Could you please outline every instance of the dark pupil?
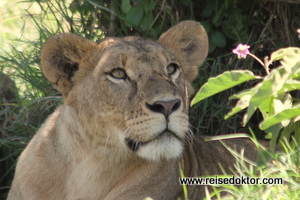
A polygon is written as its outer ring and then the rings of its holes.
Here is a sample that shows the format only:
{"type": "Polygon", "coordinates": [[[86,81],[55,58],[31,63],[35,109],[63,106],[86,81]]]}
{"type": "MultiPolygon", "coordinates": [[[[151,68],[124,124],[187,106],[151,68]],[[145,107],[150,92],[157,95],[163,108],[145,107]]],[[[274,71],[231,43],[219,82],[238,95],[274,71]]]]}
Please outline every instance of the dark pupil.
{"type": "Polygon", "coordinates": [[[174,66],[169,66],[168,69],[168,73],[170,74],[174,73],[175,69],[174,66]]]}
{"type": "Polygon", "coordinates": [[[124,72],[121,70],[116,70],[114,71],[113,71],[112,75],[116,78],[124,78],[124,72]]]}
{"type": "Polygon", "coordinates": [[[116,72],[116,74],[119,78],[121,74],[122,76],[122,72],[120,70],[116,72]]]}

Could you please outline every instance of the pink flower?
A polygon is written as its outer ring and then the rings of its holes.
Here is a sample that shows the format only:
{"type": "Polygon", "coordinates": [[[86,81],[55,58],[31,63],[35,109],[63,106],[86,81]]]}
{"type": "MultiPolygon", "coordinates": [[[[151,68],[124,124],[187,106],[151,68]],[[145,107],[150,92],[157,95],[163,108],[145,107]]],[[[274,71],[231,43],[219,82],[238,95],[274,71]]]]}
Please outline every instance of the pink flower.
{"type": "Polygon", "coordinates": [[[236,48],[232,50],[233,53],[237,55],[238,55],[239,60],[240,58],[244,58],[244,60],[249,52],[249,50],[247,50],[251,47],[248,45],[239,44],[236,48]]]}

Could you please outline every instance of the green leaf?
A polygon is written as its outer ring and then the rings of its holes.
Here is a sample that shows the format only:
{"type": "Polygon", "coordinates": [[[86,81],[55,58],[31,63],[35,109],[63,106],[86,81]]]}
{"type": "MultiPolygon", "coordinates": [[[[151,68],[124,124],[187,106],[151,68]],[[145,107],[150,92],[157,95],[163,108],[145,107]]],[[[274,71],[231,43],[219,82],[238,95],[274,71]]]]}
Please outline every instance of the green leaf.
{"type": "Polygon", "coordinates": [[[270,74],[267,78],[268,79],[273,79],[272,91],[272,95],[273,94],[279,93],[277,92],[280,91],[285,83],[288,79],[291,71],[287,72],[284,67],[280,66],[282,67],[278,67],[272,70],[270,74]]]}
{"type": "Polygon", "coordinates": [[[145,1],[140,2],[143,3],[145,12],[151,12],[156,8],[157,4],[158,2],[159,4],[159,1],[149,0],[145,1]]]}
{"type": "MultiPolygon", "coordinates": [[[[290,95],[286,95],[287,96],[285,100],[278,99],[274,98],[274,106],[273,104],[274,109],[274,113],[275,115],[282,112],[283,111],[287,109],[293,108],[292,107],[292,97],[290,95]]],[[[283,120],[280,122],[283,127],[285,127],[290,123],[290,119],[285,119],[287,120],[283,120]]],[[[284,96],[285,95],[280,95],[280,96],[284,96]]]]}
{"type": "Polygon", "coordinates": [[[241,92],[237,94],[235,94],[229,97],[229,100],[235,99],[239,99],[246,95],[250,95],[253,96],[257,91],[257,87],[263,83],[258,83],[255,87],[248,89],[246,89],[241,92]]]}
{"type": "Polygon", "coordinates": [[[209,44],[209,53],[210,53],[215,50],[216,46],[217,47],[210,39],[209,44]]]}
{"type": "Polygon", "coordinates": [[[249,106],[250,100],[252,96],[253,95],[244,95],[244,96],[240,98],[240,99],[235,106],[229,113],[225,115],[224,119],[226,120],[227,119],[244,109],[249,106]]]}
{"type": "Polygon", "coordinates": [[[247,112],[244,114],[243,119],[242,126],[245,126],[248,122],[257,109],[259,107],[257,106],[256,105],[252,103],[251,105],[250,103],[247,109],[247,112]]]}
{"type": "Polygon", "coordinates": [[[122,9],[126,15],[129,13],[132,8],[132,6],[130,4],[130,0],[122,0],[122,9]]]}
{"type": "Polygon", "coordinates": [[[257,90],[255,94],[252,97],[250,101],[250,103],[246,113],[243,118],[243,125],[245,126],[250,119],[253,114],[258,107],[263,101],[262,100],[269,98],[272,94],[272,87],[274,84],[274,80],[269,78],[267,78],[261,83],[263,84],[257,84],[255,87],[257,90]]]}
{"type": "Polygon", "coordinates": [[[131,26],[131,24],[135,26],[139,26],[141,23],[143,19],[144,14],[144,10],[142,6],[136,6],[135,8],[134,6],[126,16],[126,20],[131,26]]]}
{"type": "Polygon", "coordinates": [[[210,31],[211,27],[211,23],[208,21],[202,21],[201,24],[204,28],[207,33],[210,31]]]}
{"type": "Polygon", "coordinates": [[[219,47],[225,47],[226,45],[226,37],[223,35],[224,34],[218,31],[216,31],[212,33],[211,36],[212,42],[219,47]]]}
{"type": "Polygon", "coordinates": [[[270,61],[274,61],[282,59],[287,53],[289,50],[285,48],[281,48],[283,49],[278,49],[278,50],[273,52],[270,57],[270,61]]]}
{"type": "Polygon", "coordinates": [[[215,77],[211,77],[200,89],[193,100],[192,99],[191,105],[193,105],[202,100],[213,95],[225,90],[233,87],[247,81],[252,80],[257,78],[251,71],[245,70],[236,70],[232,71],[227,71],[215,77]]]}
{"type": "Polygon", "coordinates": [[[263,101],[262,102],[258,107],[261,113],[262,113],[263,119],[265,119],[272,115],[274,115],[274,106],[273,101],[274,97],[269,97],[271,98],[268,98],[263,101]]]}
{"type": "Polygon", "coordinates": [[[289,50],[288,52],[284,57],[281,62],[282,65],[286,67],[291,68],[292,68],[294,72],[295,71],[299,68],[300,62],[300,49],[298,48],[290,48],[290,52],[289,50]]]}
{"type": "Polygon", "coordinates": [[[299,48],[293,47],[289,47],[287,48],[282,48],[278,50],[273,52],[270,57],[270,61],[273,61],[271,62],[282,59],[288,54],[295,51],[299,50],[299,48]]]}
{"type": "Polygon", "coordinates": [[[229,112],[225,115],[224,119],[227,119],[237,113],[249,106],[250,102],[250,100],[255,93],[257,92],[258,88],[262,83],[258,83],[255,87],[248,89],[244,90],[241,92],[237,94],[235,94],[229,97],[229,100],[236,99],[240,99],[237,103],[235,107],[229,112]]]}
{"type": "Polygon", "coordinates": [[[300,114],[300,104],[289,109],[286,109],[279,113],[266,119],[260,124],[260,128],[261,130],[265,130],[270,127],[277,124],[281,123],[281,121],[293,118],[300,114]]]}
{"type": "Polygon", "coordinates": [[[271,54],[270,62],[272,62],[276,60],[281,60],[281,64],[282,64],[287,74],[288,73],[291,77],[295,76],[294,74],[298,75],[299,71],[300,63],[300,48],[293,47],[289,47],[287,48],[283,48],[276,51],[271,54]]]}
{"type": "Polygon", "coordinates": [[[298,68],[300,67],[296,68],[290,76],[290,78],[299,80],[300,78],[300,68],[298,68]]]}
{"type": "Polygon", "coordinates": [[[213,7],[211,5],[207,5],[203,10],[201,14],[202,17],[206,18],[212,15],[213,11],[213,7]]]}
{"type": "Polygon", "coordinates": [[[245,115],[244,116],[243,121],[243,125],[246,125],[255,111],[260,105],[263,101],[261,101],[267,99],[273,96],[278,94],[278,93],[282,88],[288,77],[288,74],[283,73],[285,71],[283,67],[279,67],[274,69],[273,69],[270,74],[265,77],[263,81],[255,86],[256,90],[256,91],[252,98],[251,98],[249,106],[245,115]]]}
{"type": "Polygon", "coordinates": [[[287,139],[287,141],[289,141],[293,132],[296,130],[294,130],[295,124],[296,123],[290,123],[287,127],[283,128],[283,129],[280,134],[280,138],[279,141],[284,141],[282,140],[287,139]]]}
{"type": "MultiPolygon", "coordinates": [[[[287,94],[280,94],[282,95],[271,96],[271,97],[264,100],[259,106],[259,108],[263,116],[263,118],[264,120],[279,113],[280,113],[285,110],[288,109],[292,108],[292,99],[291,95],[287,94]]],[[[285,119],[287,120],[283,120],[279,123],[281,123],[282,127],[286,127],[290,122],[290,119],[285,119]]]]}
{"type": "Polygon", "coordinates": [[[24,99],[23,101],[22,99],[21,105],[22,103],[22,107],[26,107],[30,106],[33,102],[33,101],[28,99],[24,99]]]}
{"type": "Polygon", "coordinates": [[[152,12],[150,12],[146,14],[141,24],[140,25],[140,26],[142,30],[143,31],[147,31],[150,27],[151,26],[154,19],[153,16],[152,12]]]}
{"type": "Polygon", "coordinates": [[[278,91],[278,94],[282,94],[287,92],[295,90],[299,90],[300,88],[300,81],[296,80],[287,80],[284,84],[282,88],[278,91]]]}
{"type": "MultiPolygon", "coordinates": [[[[235,107],[223,118],[226,119],[227,119],[250,105],[251,98],[258,92],[260,88],[263,84],[263,82],[259,83],[254,87],[249,89],[247,89],[237,94],[232,95],[229,99],[240,99],[237,103],[235,107]]],[[[264,100],[262,100],[260,105],[256,104],[255,105],[255,106],[250,108],[251,110],[248,109],[247,113],[244,115],[244,119],[249,116],[249,120],[252,115],[257,108],[261,108],[260,109],[264,117],[265,114],[270,114],[270,112],[273,114],[273,112],[270,111],[270,107],[272,105],[269,105],[273,98],[268,98],[264,100]]],[[[252,104],[251,106],[253,106],[253,101],[252,104]]]]}
{"type": "Polygon", "coordinates": [[[300,124],[298,123],[294,123],[294,136],[292,136],[296,139],[290,144],[293,145],[297,145],[297,147],[299,143],[300,145],[300,124]]]}
{"type": "Polygon", "coordinates": [[[113,10],[99,4],[99,2],[97,2],[89,0],[89,3],[93,5],[98,8],[100,8],[100,10],[103,10],[109,12],[109,13],[114,15],[116,16],[121,20],[126,21],[125,17],[124,17],[120,14],[117,13],[113,10]]]}
{"type": "Polygon", "coordinates": [[[280,131],[282,128],[280,124],[275,124],[277,125],[274,125],[265,130],[265,132],[269,135],[271,135],[270,147],[270,151],[273,152],[275,151],[275,149],[279,135],[280,131]]]}

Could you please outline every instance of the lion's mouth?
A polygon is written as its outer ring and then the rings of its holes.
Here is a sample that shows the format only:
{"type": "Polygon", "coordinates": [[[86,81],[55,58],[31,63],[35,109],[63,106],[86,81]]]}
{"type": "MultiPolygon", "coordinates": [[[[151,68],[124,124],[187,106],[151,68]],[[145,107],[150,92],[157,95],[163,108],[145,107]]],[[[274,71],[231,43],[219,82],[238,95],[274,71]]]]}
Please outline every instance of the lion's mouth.
{"type": "Polygon", "coordinates": [[[145,142],[140,141],[136,141],[129,138],[125,138],[125,141],[130,150],[134,152],[138,150],[139,150],[140,147],[146,145],[151,142],[160,138],[167,134],[176,138],[180,140],[180,139],[176,134],[171,131],[167,129],[166,129],[155,137],[145,142]]]}
{"type": "Polygon", "coordinates": [[[128,147],[129,147],[131,151],[135,152],[136,151],[140,148],[140,146],[146,145],[148,142],[141,142],[132,140],[128,138],[124,139],[126,140],[126,143],[128,147]]]}

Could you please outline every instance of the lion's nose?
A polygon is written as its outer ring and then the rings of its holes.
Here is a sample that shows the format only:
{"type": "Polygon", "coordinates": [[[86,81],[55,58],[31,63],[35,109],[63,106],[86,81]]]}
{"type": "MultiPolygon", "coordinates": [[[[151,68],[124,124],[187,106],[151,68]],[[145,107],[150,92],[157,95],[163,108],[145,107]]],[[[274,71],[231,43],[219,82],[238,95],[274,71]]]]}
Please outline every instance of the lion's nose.
{"type": "Polygon", "coordinates": [[[175,112],[179,108],[181,104],[181,100],[177,99],[173,100],[167,101],[157,101],[152,104],[153,105],[146,103],[147,108],[154,112],[160,113],[165,115],[166,118],[168,118],[171,113],[175,112]]]}

